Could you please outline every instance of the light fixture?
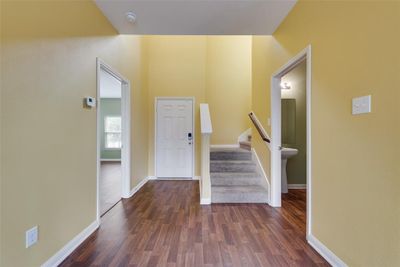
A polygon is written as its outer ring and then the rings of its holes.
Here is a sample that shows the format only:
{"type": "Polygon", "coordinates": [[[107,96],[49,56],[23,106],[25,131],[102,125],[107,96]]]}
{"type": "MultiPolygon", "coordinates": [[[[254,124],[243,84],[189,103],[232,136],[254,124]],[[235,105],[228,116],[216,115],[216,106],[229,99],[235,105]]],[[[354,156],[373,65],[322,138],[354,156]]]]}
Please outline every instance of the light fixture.
{"type": "Polygon", "coordinates": [[[136,21],[136,14],[130,11],[131,12],[127,12],[125,15],[126,18],[128,22],[134,24],[136,21]]]}
{"type": "Polygon", "coordinates": [[[291,89],[291,83],[289,82],[282,82],[281,81],[280,86],[282,90],[287,90],[291,89]]]}

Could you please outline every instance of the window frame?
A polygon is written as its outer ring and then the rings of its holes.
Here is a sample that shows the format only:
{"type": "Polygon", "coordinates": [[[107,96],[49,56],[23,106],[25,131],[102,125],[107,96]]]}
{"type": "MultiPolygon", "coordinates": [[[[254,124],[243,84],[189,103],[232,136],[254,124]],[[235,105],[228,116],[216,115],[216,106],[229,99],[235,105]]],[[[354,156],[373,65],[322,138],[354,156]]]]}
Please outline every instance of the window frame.
{"type": "Polygon", "coordinates": [[[104,149],[109,150],[121,150],[122,148],[122,116],[115,115],[111,115],[109,116],[105,116],[104,119],[104,127],[103,131],[104,135],[104,149]],[[120,131],[107,131],[106,127],[107,125],[107,119],[109,119],[110,118],[118,118],[120,119],[121,129],[120,131]],[[117,147],[109,147],[107,146],[108,144],[107,138],[108,134],[119,134],[120,136],[120,147],[116,148],[117,147]]]}

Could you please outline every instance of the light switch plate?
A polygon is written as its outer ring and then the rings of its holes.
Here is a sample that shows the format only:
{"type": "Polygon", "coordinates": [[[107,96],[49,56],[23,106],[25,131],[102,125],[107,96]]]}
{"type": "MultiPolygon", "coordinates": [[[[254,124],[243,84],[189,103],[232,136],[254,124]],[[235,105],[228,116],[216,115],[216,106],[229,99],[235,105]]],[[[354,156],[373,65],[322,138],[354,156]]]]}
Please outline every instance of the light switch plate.
{"type": "Polygon", "coordinates": [[[355,98],[352,99],[352,114],[354,115],[366,113],[370,113],[371,111],[371,95],[366,95],[368,96],[364,96],[355,98]]]}
{"type": "Polygon", "coordinates": [[[28,248],[34,244],[38,241],[38,226],[36,226],[26,231],[26,248],[28,248]]]}

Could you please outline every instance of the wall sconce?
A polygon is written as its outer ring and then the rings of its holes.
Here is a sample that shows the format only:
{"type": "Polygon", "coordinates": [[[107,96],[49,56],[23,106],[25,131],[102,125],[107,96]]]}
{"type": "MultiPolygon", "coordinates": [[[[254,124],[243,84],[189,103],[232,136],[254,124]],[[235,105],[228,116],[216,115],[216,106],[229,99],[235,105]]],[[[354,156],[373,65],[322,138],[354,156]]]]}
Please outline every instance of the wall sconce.
{"type": "Polygon", "coordinates": [[[283,90],[287,90],[291,89],[291,83],[289,82],[281,82],[280,84],[280,88],[283,90]]]}

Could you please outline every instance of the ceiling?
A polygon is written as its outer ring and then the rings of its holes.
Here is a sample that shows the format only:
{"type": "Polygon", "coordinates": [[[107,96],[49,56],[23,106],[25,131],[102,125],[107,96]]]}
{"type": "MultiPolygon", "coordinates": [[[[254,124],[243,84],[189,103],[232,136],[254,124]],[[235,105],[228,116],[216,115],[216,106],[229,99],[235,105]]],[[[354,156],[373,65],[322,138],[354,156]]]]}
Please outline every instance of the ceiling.
{"type": "Polygon", "coordinates": [[[121,34],[154,34],[177,35],[271,35],[288,14],[295,4],[297,0],[180,0],[176,1],[166,0],[95,0],[95,2],[99,8],[117,30],[121,34]],[[136,13],[136,22],[133,24],[128,22],[125,14],[130,11],[136,13]]]}

